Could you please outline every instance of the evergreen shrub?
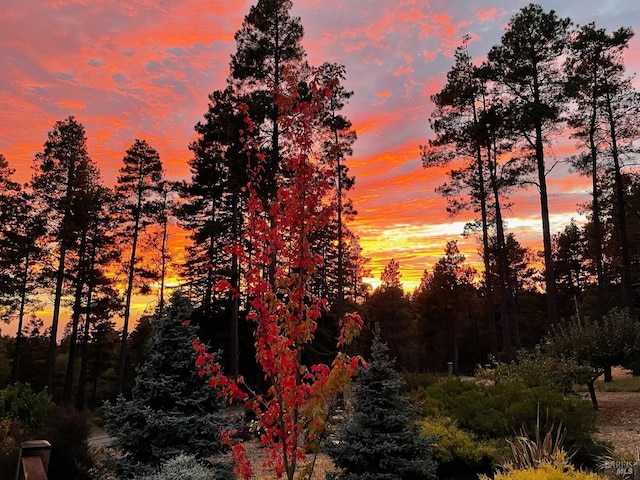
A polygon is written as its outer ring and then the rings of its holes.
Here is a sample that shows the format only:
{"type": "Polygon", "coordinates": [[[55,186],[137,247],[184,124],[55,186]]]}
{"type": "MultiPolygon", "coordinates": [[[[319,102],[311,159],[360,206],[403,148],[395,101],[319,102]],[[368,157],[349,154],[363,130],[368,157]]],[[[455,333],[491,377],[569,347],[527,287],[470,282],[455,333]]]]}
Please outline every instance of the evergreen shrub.
{"type": "Polygon", "coordinates": [[[474,476],[479,473],[490,474],[508,453],[506,441],[502,440],[480,438],[472,432],[460,428],[455,420],[449,417],[440,415],[425,417],[419,421],[422,435],[429,438],[434,438],[432,449],[434,458],[438,465],[437,470],[438,478],[447,478],[465,476],[474,476]]]}
{"type": "Polygon", "coordinates": [[[528,431],[535,431],[537,427],[547,431],[552,426],[561,424],[566,430],[565,444],[568,449],[575,447],[579,449],[575,459],[579,464],[588,461],[590,456],[601,453],[601,449],[592,438],[596,430],[596,413],[593,409],[590,402],[574,394],[565,395],[545,387],[528,387],[518,381],[506,381],[496,385],[484,384],[453,378],[448,379],[417,391],[414,396],[415,402],[420,405],[422,416],[435,416],[442,415],[454,418],[460,427],[473,433],[483,439],[508,439],[523,428],[528,431]]]}
{"type": "Polygon", "coordinates": [[[402,380],[394,368],[394,362],[389,358],[387,346],[376,335],[372,347],[372,357],[367,368],[362,369],[353,391],[353,419],[347,421],[339,431],[336,440],[327,443],[325,449],[341,472],[330,474],[326,478],[338,480],[434,480],[436,466],[430,450],[431,440],[420,435],[420,428],[415,422],[415,412],[408,398],[402,394],[402,380]]]}
{"type": "Polygon", "coordinates": [[[135,480],[211,480],[234,479],[233,472],[230,467],[227,472],[222,471],[221,467],[216,467],[199,462],[197,458],[193,455],[185,454],[180,454],[162,463],[162,464],[157,472],[137,477],[135,480]]]}
{"type": "Polygon", "coordinates": [[[163,316],[152,320],[153,336],[149,339],[148,358],[138,371],[131,400],[120,397],[115,404],[104,404],[105,427],[121,455],[115,458],[115,467],[120,476],[129,478],[154,471],[164,462],[182,453],[192,454],[199,459],[218,453],[223,449],[219,431],[228,423],[223,414],[224,404],[202,378],[198,377],[195,365],[196,353],[191,344],[197,336],[197,330],[188,322],[192,310],[190,301],[176,292],[168,305],[163,316]]]}

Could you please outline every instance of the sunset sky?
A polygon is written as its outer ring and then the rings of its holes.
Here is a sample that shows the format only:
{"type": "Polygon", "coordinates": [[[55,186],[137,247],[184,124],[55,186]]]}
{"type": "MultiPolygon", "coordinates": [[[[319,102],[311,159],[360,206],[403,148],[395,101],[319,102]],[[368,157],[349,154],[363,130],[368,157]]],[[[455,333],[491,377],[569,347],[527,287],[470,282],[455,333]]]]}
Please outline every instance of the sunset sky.
{"type": "MultiPolygon", "coordinates": [[[[209,92],[225,87],[230,56],[235,50],[234,35],[253,2],[227,0],[5,0],[0,11],[0,148],[21,181],[29,180],[34,154],[40,150],[53,123],[73,114],[86,128],[90,156],[98,162],[106,184],[113,185],[125,151],[136,138],[144,138],[159,152],[169,179],[187,178],[188,143],[194,139],[194,126],[206,110],[209,92]]],[[[390,258],[399,260],[405,288],[411,290],[442,253],[447,240],[456,238],[470,261],[479,263],[476,240],[459,237],[469,216],[449,219],[442,198],[433,190],[444,181],[444,169],[423,170],[418,149],[432,135],[427,124],[433,107],[429,98],[444,86],[446,73],[453,64],[452,52],[466,34],[471,35],[470,54],[481,61],[492,45],[498,43],[511,16],[528,3],[523,1],[455,0],[295,0],[292,14],[300,16],[305,29],[304,45],[310,63],[337,62],[347,66],[347,88],[355,92],[345,113],[352,121],[359,137],[348,164],[357,181],[352,197],[359,216],[350,226],[359,236],[376,278],[390,258]]],[[[640,3],[636,0],[560,0],[539,2],[545,10],[553,9],[581,25],[592,21],[609,31],[625,25],[640,31],[640,3]]],[[[560,230],[576,213],[576,205],[585,200],[589,190],[585,179],[577,178],[562,163],[555,168],[549,182],[553,231],[560,230]]],[[[538,246],[541,236],[537,191],[513,194],[514,207],[506,214],[508,227],[525,245],[538,246]]],[[[640,38],[634,37],[625,58],[628,72],[640,72],[640,38]]],[[[551,163],[571,153],[570,142],[558,140],[548,152],[551,163]]]]}

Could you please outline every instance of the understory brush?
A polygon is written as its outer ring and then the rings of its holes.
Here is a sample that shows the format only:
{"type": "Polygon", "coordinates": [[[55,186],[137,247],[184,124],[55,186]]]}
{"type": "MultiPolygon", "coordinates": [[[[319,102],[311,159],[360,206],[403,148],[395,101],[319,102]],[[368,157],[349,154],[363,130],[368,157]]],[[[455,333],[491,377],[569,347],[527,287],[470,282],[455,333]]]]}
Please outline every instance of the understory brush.
{"type": "Polygon", "coordinates": [[[46,390],[34,393],[29,384],[15,383],[0,391],[0,478],[14,478],[21,443],[28,440],[41,439],[47,440],[52,446],[48,472],[48,479],[82,480],[90,478],[87,473],[91,463],[87,441],[89,433],[89,420],[86,414],[76,412],[72,407],[55,406],[46,390]]]}

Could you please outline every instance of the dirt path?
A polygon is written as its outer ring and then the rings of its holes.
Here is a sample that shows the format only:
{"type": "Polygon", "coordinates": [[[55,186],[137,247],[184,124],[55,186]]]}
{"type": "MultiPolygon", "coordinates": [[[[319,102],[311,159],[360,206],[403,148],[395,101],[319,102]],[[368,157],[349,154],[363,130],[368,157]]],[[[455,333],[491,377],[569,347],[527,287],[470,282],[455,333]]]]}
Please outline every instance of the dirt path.
{"type": "Polygon", "coordinates": [[[606,441],[614,445],[616,452],[623,452],[640,455],[640,393],[618,392],[596,392],[599,408],[597,415],[598,428],[597,439],[606,441]]]}

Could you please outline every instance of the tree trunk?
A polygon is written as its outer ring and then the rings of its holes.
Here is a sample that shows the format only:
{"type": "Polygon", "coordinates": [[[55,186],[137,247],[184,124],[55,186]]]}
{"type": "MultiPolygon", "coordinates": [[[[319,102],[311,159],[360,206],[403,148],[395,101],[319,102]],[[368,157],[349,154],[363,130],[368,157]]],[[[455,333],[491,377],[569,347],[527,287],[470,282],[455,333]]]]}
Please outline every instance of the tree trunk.
{"type": "Polygon", "coordinates": [[[491,153],[491,146],[486,147],[488,159],[494,158],[493,163],[489,159],[491,168],[490,173],[491,185],[491,189],[494,199],[495,220],[496,228],[497,251],[496,259],[499,275],[499,284],[501,300],[502,340],[503,340],[501,361],[510,362],[513,356],[512,345],[512,332],[511,328],[512,324],[515,320],[515,314],[513,294],[510,284],[510,274],[506,249],[506,243],[503,220],[501,210],[500,193],[498,185],[497,170],[497,165],[495,159],[496,147],[494,142],[493,149],[493,156],[491,153]]]}
{"type": "MultiPolygon", "coordinates": [[[[487,201],[488,193],[486,189],[482,156],[482,148],[479,144],[476,150],[476,159],[478,172],[480,208],[481,212],[482,231],[483,257],[485,274],[486,302],[488,321],[490,345],[491,353],[494,358],[498,358],[498,346],[497,331],[495,317],[495,305],[494,284],[490,266],[489,245],[489,229],[488,224],[487,201]]],[[[477,124],[477,113],[475,105],[475,97],[472,97],[470,103],[472,107],[474,119],[474,124],[477,124]]]]}
{"type": "Polygon", "coordinates": [[[127,363],[127,345],[130,314],[136,259],[136,254],[139,232],[140,213],[142,204],[142,196],[139,192],[138,197],[138,203],[135,218],[132,240],[131,254],[128,267],[128,281],[125,297],[125,306],[123,326],[118,366],[117,389],[117,393],[121,394],[124,392],[126,367],[127,363]]]}
{"type": "Polygon", "coordinates": [[[18,325],[16,335],[13,366],[12,364],[11,379],[12,383],[17,382],[20,369],[21,346],[23,337],[22,333],[26,300],[28,277],[30,266],[30,258],[29,251],[27,251],[24,261],[24,265],[20,294],[20,304],[18,318],[18,325]]]}
{"type": "Polygon", "coordinates": [[[549,326],[554,325],[558,322],[557,302],[557,290],[554,266],[552,256],[552,242],[550,226],[550,214],[548,204],[548,194],[547,190],[542,131],[542,127],[539,123],[536,127],[536,137],[535,146],[540,194],[542,224],[543,228],[543,240],[545,267],[545,277],[547,308],[547,321],[549,326]]]}
{"type": "Polygon", "coordinates": [[[626,223],[626,209],[623,183],[617,141],[616,125],[613,113],[611,98],[609,92],[607,92],[606,99],[606,105],[610,131],[611,141],[611,151],[614,162],[614,169],[615,189],[617,205],[617,221],[620,238],[620,242],[622,262],[622,297],[624,306],[628,307],[631,306],[631,264],[626,223]]]}
{"type": "Polygon", "coordinates": [[[86,267],[85,262],[86,240],[87,234],[85,229],[82,234],[80,248],[78,254],[78,264],[76,274],[76,286],[74,296],[74,302],[71,321],[72,327],[69,343],[69,349],[67,365],[63,391],[63,401],[68,404],[71,404],[73,393],[73,379],[76,360],[78,329],[80,319],[82,304],[82,293],[84,289],[86,267]]]}
{"type": "Polygon", "coordinates": [[[81,348],[81,361],[78,384],[78,390],[76,407],[78,411],[83,411],[85,404],[85,397],[87,377],[88,349],[91,312],[92,297],[94,286],[93,275],[93,271],[95,267],[96,244],[92,241],[92,245],[88,270],[89,272],[89,278],[87,288],[87,297],[85,318],[81,348]]]}
{"type": "Polygon", "coordinates": [[[161,272],[160,279],[161,283],[160,288],[158,310],[158,316],[162,317],[165,301],[164,297],[165,287],[166,265],[167,259],[168,221],[168,217],[166,213],[167,205],[167,191],[163,185],[162,195],[163,193],[163,202],[164,214],[162,218],[162,230],[161,253],[161,272]]]}
{"type": "Polygon", "coordinates": [[[54,383],[56,356],[57,340],[57,333],[60,314],[62,292],[64,280],[65,267],[66,247],[63,240],[61,240],[59,255],[58,267],[56,277],[56,284],[54,296],[54,305],[47,361],[47,384],[49,392],[52,394],[54,393],[54,383]]]}
{"type": "Polygon", "coordinates": [[[336,193],[338,232],[338,237],[337,280],[337,291],[336,311],[339,322],[344,314],[344,261],[343,257],[344,253],[343,222],[342,216],[343,212],[342,195],[342,174],[341,165],[342,151],[339,147],[339,137],[336,122],[335,108],[333,106],[333,96],[331,99],[332,105],[332,109],[334,136],[334,140],[336,148],[336,166],[337,178],[336,193]]]}
{"type": "Polygon", "coordinates": [[[590,380],[587,385],[594,410],[598,410],[599,408],[597,400],[594,386],[595,378],[591,380],[590,380]]]}
{"type": "Polygon", "coordinates": [[[604,314],[605,300],[605,283],[603,263],[603,255],[602,251],[603,239],[602,228],[600,218],[601,218],[598,182],[597,175],[598,171],[597,154],[598,150],[595,140],[597,113],[597,65],[594,65],[594,75],[592,96],[590,121],[589,128],[589,142],[591,161],[592,199],[594,243],[596,262],[596,268],[598,300],[598,315],[604,314]]]}

